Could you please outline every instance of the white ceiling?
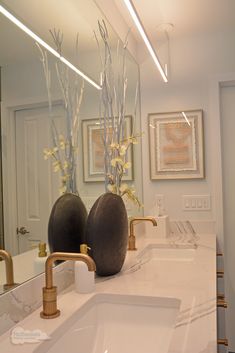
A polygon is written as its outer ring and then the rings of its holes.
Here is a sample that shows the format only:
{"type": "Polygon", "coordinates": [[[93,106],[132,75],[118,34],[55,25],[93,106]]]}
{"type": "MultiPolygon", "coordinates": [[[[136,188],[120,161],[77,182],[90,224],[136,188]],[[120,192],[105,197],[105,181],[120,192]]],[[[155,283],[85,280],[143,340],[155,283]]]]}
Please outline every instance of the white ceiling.
{"type": "MultiPolygon", "coordinates": [[[[25,24],[55,49],[55,44],[49,31],[51,29],[61,30],[63,34],[63,55],[68,58],[73,54],[75,54],[76,40],[78,34],[78,52],[82,53],[86,51],[97,51],[97,43],[94,34],[94,30],[98,33],[98,21],[102,16],[99,8],[94,4],[93,0],[4,0],[4,4],[10,12],[11,12],[25,24]]],[[[33,40],[31,39],[1,14],[0,15],[0,65],[4,65],[17,57],[19,61],[21,58],[30,57],[32,50],[33,40]]],[[[109,29],[110,39],[111,41],[116,34],[109,29]]]]}
{"type": "MultiPolygon", "coordinates": [[[[133,0],[134,5],[149,36],[156,39],[159,35],[158,26],[164,23],[172,23],[174,28],[170,35],[173,38],[189,37],[203,34],[208,35],[217,32],[235,30],[235,0],[133,0]]],[[[126,22],[132,29],[137,41],[141,41],[140,37],[133,25],[133,22],[124,4],[123,0],[114,0],[126,22]]]]}
{"type": "MultiPolygon", "coordinates": [[[[174,45],[171,46],[172,58],[172,74],[182,75],[182,69],[185,75],[193,71],[202,72],[203,65],[208,71],[212,57],[213,59],[218,51],[231,53],[230,48],[235,47],[235,21],[235,0],[132,0],[147,32],[154,44],[165,35],[157,30],[162,23],[172,23],[174,27],[173,31],[168,34],[173,44],[177,41],[188,37],[188,41],[179,45],[180,50],[176,51],[174,45]],[[202,42],[206,36],[215,37],[210,40],[202,42]],[[193,37],[202,39],[196,43],[192,41],[193,37]],[[185,57],[189,58],[193,55],[194,60],[185,60],[185,57]],[[185,69],[188,64],[188,70],[185,69]]],[[[97,50],[97,44],[93,35],[94,25],[101,16],[99,9],[95,9],[93,0],[3,0],[7,5],[33,29],[39,34],[43,34],[43,38],[53,46],[48,29],[55,26],[62,29],[64,34],[65,52],[74,47],[76,34],[79,30],[79,49],[84,50],[97,50]]],[[[0,65],[7,62],[11,58],[22,55],[22,57],[26,56],[32,46],[30,40],[15,28],[4,20],[0,18],[1,29],[0,34],[0,65]],[[9,50],[4,50],[6,45],[9,50]]],[[[140,64],[145,60],[148,55],[147,51],[142,50],[142,41],[124,4],[123,0],[103,0],[112,11],[113,3],[117,4],[113,15],[116,16],[117,7],[125,21],[132,30],[140,49],[136,58],[140,64]]],[[[233,70],[235,59],[232,55],[227,55],[226,70],[233,70]]],[[[160,54],[160,58],[164,62],[166,55],[163,45],[160,54]]],[[[219,71],[218,64],[213,71],[219,71]]],[[[34,56],[39,56],[36,48],[34,56]]]]}

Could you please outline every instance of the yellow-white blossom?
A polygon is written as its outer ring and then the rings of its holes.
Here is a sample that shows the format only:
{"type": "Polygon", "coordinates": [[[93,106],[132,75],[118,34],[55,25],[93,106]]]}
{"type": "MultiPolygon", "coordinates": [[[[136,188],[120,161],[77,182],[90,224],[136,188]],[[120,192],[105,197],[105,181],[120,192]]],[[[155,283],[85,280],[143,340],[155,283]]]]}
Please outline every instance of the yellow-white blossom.
{"type": "Polygon", "coordinates": [[[62,183],[67,183],[65,182],[69,180],[71,175],[70,174],[66,174],[62,176],[61,179],[62,183]]]}
{"type": "Polygon", "coordinates": [[[132,136],[128,138],[130,142],[130,143],[134,144],[138,144],[137,138],[134,136],[132,136]]]}
{"type": "Polygon", "coordinates": [[[110,146],[111,149],[117,149],[118,151],[119,147],[119,144],[115,143],[111,143],[110,146]]]}
{"type": "Polygon", "coordinates": [[[117,158],[112,159],[111,162],[111,164],[114,168],[116,165],[117,164],[123,165],[124,163],[122,159],[117,157],[117,158]]]}
{"type": "Polygon", "coordinates": [[[61,163],[59,161],[55,161],[54,163],[53,161],[53,166],[54,172],[56,172],[60,170],[62,170],[61,163]]]}
{"type": "Polygon", "coordinates": [[[126,189],[128,189],[128,185],[126,183],[122,183],[119,189],[121,192],[121,193],[125,192],[126,189]]]}
{"type": "Polygon", "coordinates": [[[52,156],[53,153],[51,149],[47,148],[45,148],[44,150],[43,148],[44,159],[46,160],[51,156],[52,156]]]}
{"type": "Polygon", "coordinates": [[[119,152],[121,156],[125,155],[127,150],[127,146],[125,145],[121,145],[119,151],[119,152]]]}
{"type": "Polygon", "coordinates": [[[117,192],[117,190],[116,185],[110,184],[108,184],[108,187],[107,187],[109,191],[116,194],[117,192]]]}
{"type": "Polygon", "coordinates": [[[66,145],[66,141],[63,135],[59,135],[59,146],[61,150],[65,150],[66,145]]]}
{"type": "Polygon", "coordinates": [[[69,163],[65,160],[63,164],[63,169],[64,171],[68,169],[69,167],[69,163]]]}
{"type": "Polygon", "coordinates": [[[125,170],[131,168],[131,162],[127,162],[123,164],[123,169],[125,170]]]}

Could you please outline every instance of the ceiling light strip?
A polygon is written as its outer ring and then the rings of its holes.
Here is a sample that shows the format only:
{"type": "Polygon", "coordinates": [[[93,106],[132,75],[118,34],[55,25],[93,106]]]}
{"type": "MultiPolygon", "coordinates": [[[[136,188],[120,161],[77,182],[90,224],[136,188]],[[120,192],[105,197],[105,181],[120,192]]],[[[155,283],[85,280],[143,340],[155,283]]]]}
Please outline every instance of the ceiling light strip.
{"type": "Polygon", "coordinates": [[[163,68],[153,47],[148,37],[142,24],[135,8],[131,0],[123,0],[131,15],[134,21],[136,26],[140,33],[152,57],[154,61],[154,62],[158,69],[164,81],[164,82],[168,82],[168,79],[166,73],[165,73],[163,68]]]}
{"type": "Polygon", "coordinates": [[[8,11],[1,5],[0,6],[0,13],[1,13],[17,26],[32,38],[38,43],[46,49],[52,54],[59,59],[66,65],[75,72],[100,91],[101,87],[100,85],[99,85],[85,74],[77,68],[66,59],[63,57],[55,50],[37,35],[26,26],[8,11]]]}

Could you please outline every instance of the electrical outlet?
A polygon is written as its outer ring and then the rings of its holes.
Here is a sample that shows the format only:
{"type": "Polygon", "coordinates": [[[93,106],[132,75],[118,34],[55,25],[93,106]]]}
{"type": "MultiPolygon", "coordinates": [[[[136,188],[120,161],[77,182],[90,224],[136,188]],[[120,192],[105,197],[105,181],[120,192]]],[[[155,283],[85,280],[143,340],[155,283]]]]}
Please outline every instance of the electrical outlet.
{"type": "Polygon", "coordinates": [[[160,207],[161,210],[164,210],[165,208],[164,195],[162,194],[156,194],[155,197],[155,203],[156,207],[160,207]]]}

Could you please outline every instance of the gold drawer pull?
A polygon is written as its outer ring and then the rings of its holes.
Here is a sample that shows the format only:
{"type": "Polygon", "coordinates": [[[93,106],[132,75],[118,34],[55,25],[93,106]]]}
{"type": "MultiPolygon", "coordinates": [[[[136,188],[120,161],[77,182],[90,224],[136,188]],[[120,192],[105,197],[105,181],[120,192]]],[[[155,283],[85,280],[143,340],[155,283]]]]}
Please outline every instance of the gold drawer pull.
{"type": "Polygon", "coordinates": [[[225,295],[223,294],[217,294],[217,300],[224,300],[225,299],[225,295]]]}
{"type": "Polygon", "coordinates": [[[224,276],[224,271],[223,270],[219,270],[215,273],[217,274],[217,278],[223,278],[224,276]]]}
{"type": "Polygon", "coordinates": [[[217,301],[217,307],[227,308],[227,302],[225,300],[221,300],[221,299],[217,301]]]}
{"type": "Polygon", "coordinates": [[[228,339],[218,339],[217,342],[217,344],[222,345],[228,346],[228,339]]]}

